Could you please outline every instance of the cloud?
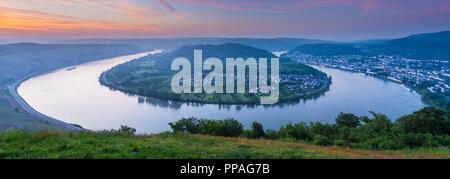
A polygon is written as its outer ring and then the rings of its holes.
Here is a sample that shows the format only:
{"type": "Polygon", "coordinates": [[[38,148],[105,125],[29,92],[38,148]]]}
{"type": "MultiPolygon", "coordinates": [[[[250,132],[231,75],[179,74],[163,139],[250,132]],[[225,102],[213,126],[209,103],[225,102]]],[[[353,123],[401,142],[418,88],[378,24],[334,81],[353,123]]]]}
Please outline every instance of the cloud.
{"type": "Polygon", "coordinates": [[[0,7],[0,35],[3,34],[18,36],[33,36],[42,35],[53,36],[66,35],[70,34],[79,36],[86,35],[97,35],[119,33],[133,33],[144,34],[152,32],[158,32],[160,29],[153,25],[139,25],[119,23],[95,20],[85,19],[74,17],[34,11],[0,7]]]}
{"type": "Polygon", "coordinates": [[[318,34],[330,36],[337,34],[348,33],[348,36],[354,36],[354,32],[366,33],[378,33],[412,31],[429,29],[429,31],[440,30],[450,27],[446,20],[450,15],[450,1],[446,0],[317,0],[285,0],[281,1],[271,0],[19,0],[0,0],[0,34],[4,36],[14,35],[21,36],[29,35],[40,36],[66,35],[67,37],[78,36],[86,36],[101,37],[105,35],[124,35],[121,37],[148,36],[241,36],[263,36],[269,34],[276,36],[294,36],[316,34],[315,38],[319,38],[318,34]]]}
{"type": "MultiPolygon", "coordinates": [[[[449,11],[450,1],[446,0],[430,0],[426,1],[420,0],[394,0],[396,1],[388,0],[285,0],[281,1],[267,0],[191,0],[172,0],[172,4],[180,4],[184,5],[208,7],[230,11],[263,13],[282,14],[295,14],[304,13],[315,8],[332,8],[349,7],[359,9],[364,16],[371,13],[400,14],[399,13],[405,14],[430,13],[437,9],[440,11],[449,11]],[[422,10],[431,9],[426,12],[422,11],[422,10]],[[444,6],[447,10],[443,9],[444,6]]],[[[329,13],[333,13],[332,9],[329,13]]]]}
{"type": "Polygon", "coordinates": [[[166,9],[170,11],[171,13],[175,15],[177,19],[182,19],[185,17],[175,9],[172,5],[167,2],[167,0],[155,0],[157,1],[166,9]]]}
{"type": "Polygon", "coordinates": [[[163,18],[166,14],[158,8],[148,4],[139,4],[139,1],[135,0],[31,0],[39,5],[35,8],[31,8],[31,10],[36,10],[38,11],[44,7],[46,11],[50,11],[56,13],[61,13],[61,9],[66,9],[67,11],[62,13],[72,14],[77,17],[82,16],[88,16],[85,14],[95,14],[95,16],[91,16],[91,18],[97,18],[102,20],[117,21],[125,21],[143,24],[144,23],[152,23],[163,18]]]}

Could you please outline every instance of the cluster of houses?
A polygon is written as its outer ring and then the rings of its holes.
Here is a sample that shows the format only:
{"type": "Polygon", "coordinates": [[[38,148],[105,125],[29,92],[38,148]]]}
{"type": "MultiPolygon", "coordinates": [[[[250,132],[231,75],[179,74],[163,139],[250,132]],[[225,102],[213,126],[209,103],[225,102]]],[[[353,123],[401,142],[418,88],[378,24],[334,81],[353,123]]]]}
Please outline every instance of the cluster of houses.
{"type": "Polygon", "coordinates": [[[291,91],[302,91],[310,89],[315,89],[321,86],[322,84],[320,80],[315,76],[311,74],[307,75],[289,74],[280,74],[280,83],[286,88],[291,91]]]}
{"type": "Polygon", "coordinates": [[[293,52],[285,55],[297,60],[302,63],[323,65],[329,67],[352,71],[372,75],[384,77],[388,79],[406,84],[409,86],[416,86],[425,85],[430,92],[435,93],[445,93],[450,91],[450,65],[448,60],[421,60],[409,59],[397,56],[377,55],[379,56],[351,55],[321,56],[315,56],[293,52]]]}

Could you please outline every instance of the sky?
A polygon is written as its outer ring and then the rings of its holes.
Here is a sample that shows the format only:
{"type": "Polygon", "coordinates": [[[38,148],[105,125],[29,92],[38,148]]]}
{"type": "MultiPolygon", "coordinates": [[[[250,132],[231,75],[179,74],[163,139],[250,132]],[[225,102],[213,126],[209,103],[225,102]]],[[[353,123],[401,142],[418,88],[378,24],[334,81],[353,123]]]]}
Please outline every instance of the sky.
{"type": "Polygon", "coordinates": [[[262,38],[289,37],[310,38],[341,41],[350,41],[368,39],[398,38],[412,34],[450,30],[450,0],[0,0],[0,38],[65,38],[144,38],[187,37],[255,37],[262,38]]]}

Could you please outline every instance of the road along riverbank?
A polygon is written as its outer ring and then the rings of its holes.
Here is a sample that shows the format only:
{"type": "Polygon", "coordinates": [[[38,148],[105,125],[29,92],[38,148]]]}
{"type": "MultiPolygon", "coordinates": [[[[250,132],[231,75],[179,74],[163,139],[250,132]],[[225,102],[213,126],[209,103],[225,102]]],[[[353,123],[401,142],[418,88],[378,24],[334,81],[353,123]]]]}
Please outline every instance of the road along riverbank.
{"type": "MultiPolygon", "coordinates": [[[[77,68],[74,66],[65,67],[55,70],[50,70],[33,73],[26,76],[18,80],[11,85],[7,86],[7,91],[9,94],[8,96],[13,106],[23,113],[39,121],[56,125],[70,131],[83,131],[87,129],[81,128],[49,116],[42,113],[32,107],[19,95],[18,90],[22,83],[32,78],[36,77],[57,71],[63,70],[64,71],[68,71],[77,68]]],[[[78,66],[91,63],[94,63],[105,60],[117,58],[128,58],[131,60],[144,56],[154,52],[146,52],[144,53],[140,53],[132,55],[128,55],[117,57],[88,62],[83,64],[77,65],[78,66]]],[[[53,100],[49,98],[45,100],[53,100]]]]}
{"type": "Polygon", "coordinates": [[[25,114],[26,114],[35,119],[44,122],[54,124],[65,129],[72,131],[81,131],[85,130],[85,129],[69,124],[51,117],[41,113],[37,111],[33,108],[18,94],[17,90],[21,83],[35,76],[37,76],[42,74],[45,72],[40,72],[42,73],[34,73],[26,76],[18,80],[14,83],[13,84],[8,86],[9,97],[11,98],[13,103],[18,110],[25,114]]]}

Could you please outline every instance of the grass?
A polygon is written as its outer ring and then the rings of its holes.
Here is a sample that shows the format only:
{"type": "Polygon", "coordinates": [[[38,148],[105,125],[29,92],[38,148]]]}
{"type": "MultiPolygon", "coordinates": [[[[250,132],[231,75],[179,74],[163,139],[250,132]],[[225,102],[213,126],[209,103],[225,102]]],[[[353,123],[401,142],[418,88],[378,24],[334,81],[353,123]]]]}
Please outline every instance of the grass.
{"type": "Polygon", "coordinates": [[[402,150],[403,153],[415,153],[428,154],[435,155],[433,154],[442,155],[450,155],[450,149],[447,147],[439,147],[437,148],[426,148],[408,149],[402,150]]]}
{"type": "Polygon", "coordinates": [[[198,135],[180,134],[135,135],[113,132],[66,133],[56,132],[37,132],[9,131],[0,134],[0,158],[61,158],[78,159],[89,158],[98,159],[109,158],[168,159],[174,159],[178,158],[189,159],[195,159],[199,158],[214,159],[218,158],[225,159],[244,159],[248,158],[255,159],[264,158],[262,159],[280,158],[284,159],[297,158],[450,158],[449,149],[445,148],[434,149],[399,151],[369,151],[335,147],[328,147],[318,146],[300,143],[258,139],[236,138],[198,135]]]}
{"type": "Polygon", "coordinates": [[[11,128],[15,128],[27,130],[31,131],[58,130],[64,130],[55,125],[39,121],[25,114],[19,112],[11,106],[9,102],[7,97],[4,95],[7,95],[3,93],[1,94],[0,95],[0,132],[11,128]]]}

